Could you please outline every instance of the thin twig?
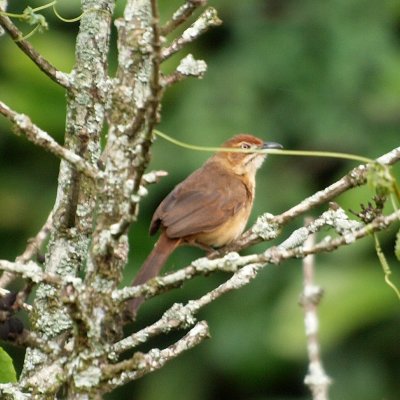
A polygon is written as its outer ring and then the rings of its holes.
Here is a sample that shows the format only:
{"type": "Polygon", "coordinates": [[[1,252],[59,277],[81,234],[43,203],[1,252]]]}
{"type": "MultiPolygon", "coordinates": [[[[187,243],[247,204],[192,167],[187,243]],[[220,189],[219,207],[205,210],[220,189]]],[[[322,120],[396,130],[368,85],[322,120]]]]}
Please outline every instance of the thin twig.
{"type": "Polygon", "coordinates": [[[96,179],[98,175],[98,171],[80,156],[58,144],[49,134],[32,123],[28,116],[16,112],[9,108],[7,105],[0,101],[0,113],[12,122],[18,129],[18,131],[23,133],[27,138],[30,141],[62,159],[67,161],[76,167],[77,170],[81,172],[89,178],[96,179]]]}
{"type": "Polygon", "coordinates": [[[209,7],[189,28],[185,30],[181,36],[173,41],[170,46],[163,50],[161,60],[163,61],[167,59],[182,49],[186,45],[194,41],[201,35],[207,31],[210,27],[217,26],[221,25],[222,21],[218,17],[217,12],[213,7],[209,7]]]}
{"type": "Polygon", "coordinates": [[[0,260],[0,270],[11,272],[19,275],[23,278],[28,279],[35,283],[47,283],[56,286],[62,286],[63,282],[62,278],[57,275],[51,273],[47,273],[43,272],[39,265],[32,261],[25,263],[11,262],[7,260],[0,260]]]}
{"type": "Polygon", "coordinates": [[[50,355],[54,355],[54,353],[57,348],[54,343],[50,344],[47,340],[45,340],[38,336],[35,332],[24,329],[21,335],[18,336],[15,340],[10,343],[25,347],[29,347],[38,349],[45,353],[50,355]]]}
{"type": "Polygon", "coordinates": [[[108,390],[140,378],[149,373],[159,369],[165,365],[169,361],[180,355],[182,353],[196,346],[206,339],[210,337],[208,325],[204,320],[196,324],[185,336],[170,346],[162,350],[154,348],[147,353],[135,353],[132,358],[115,364],[107,365],[103,367],[102,373],[108,381],[106,385],[108,390]]]}
{"type": "MultiPolygon", "coordinates": [[[[17,278],[16,274],[12,273],[14,272],[4,271],[0,277],[0,290],[3,288],[7,287],[9,284],[17,278]]],[[[0,293],[1,295],[1,291],[0,293]]]]}
{"type": "Polygon", "coordinates": [[[193,77],[201,79],[204,75],[207,70],[207,64],[202,60],[197,60],[191,55],[193,54],[189,54],[181,60],[176,70],[171,74],[163,77],[162,83],[163,87],[168,87],[189,77],[193,77]]]}
{"type": "Polygon", "coordinates": [[[197,8],[207,5],[207,0],[187,0],[173,15],[171,19],[160,29],[160,33],[164,36],[169,34],[186,21],[195,12],[197,8]]]}
{"type": "Polygon", "coordinates": [[[55,82],[67,89],[70,88],[71,84],[68,75],[58,70],[50,63],[38,52],[33,47],[27,40],[23,39],[23,35],[21,31],[13,24],[9,17],[1,13],[5,11],[0,9],[0,25],[10,36],[14,40],[16,44],[38,67],[42,71],[55,82]]]}
{"type": "Polygon", "coordinates": [[[142,176],[141,185],[146,185],[158,183],[160,180],[162,178],[168,175],[168,172],[163,170],[158,170],[154,171],[151,171],[147,173],[142,176]]]}
{"type": "Polygon", "coordinates": [[[149,117],[149,137],[152,132],[155,125],[159,122],[158,111],[163,92],[163,89],[160,83],[160,67],[162,55],[161,50],[161,37],[159,23],[159,13],[157,0],[151,0],[152,18],[152,25],[153,36],[152,45],[153,49],[152,56],[152,73],[150,86],[151,90],[151,97],[149,117]]]}
{"type": "MultiPolygon", "coordinates": [[[[26,303],[22,303],[24,304],[21,304],[21,308],[26,311],[29,312],[31,312],[33,309],[32,305],[26,303]]],[[[9,290],[5,289],[2,287],[0,287],[0,297],[2,297],[10,295],[11,293],[9,290]]],[[[14,277],[14,274],[11,275],[14,277]]],[[[3,274],[4,276],[4,273],[3,274]]]]}
{"type": "MultiPolygon", "coordinates": [[[[310,254],[303,259],[303,268],[304,284],[302,293],[300,303],[304,310],[304,314],[305,330],[307,342],[307,348],[309,360],[309,366],[308,373],[305,378],[304,382],[310,389],[314,400],[328,400],[328,391],[331,380],[324,370],[321,359],[318,332],[319,324],[317,312],[317,308],[323,293],[321,288],[314,283],[314,255],[310,254]]],[[[309,235],[304,245],[305,248],[312,248],[315,244],[315,234],[309,235]]]]}
{"type": "Polygon", "coordinates": [[[164,313],[162,317],[158,321],[123,339],[111,346],[109,353],[113,358],[115,354],[121,354],[128,350],[136,348],[136,347],[161,334],[170,332],[172,330],[183,329],[193,325],[196,321],[193,317],[188,317],[189,314],[185,312],[181,312],[184,306],[178,305],[174,305],[164,313]]]}
{"type": "MultiPolygon", "coordinates": [[[[47,238],[51,229],[53,221],[53,214],[51,211],[45,223],[39,231],[35,237],[29,239],[27,246],[25,250],[21,255],[16,258],[16,263],[27,263],[37,254],[44,242],[47,238]]],[[[4,288],[8,286],[13,280],[17,278],[17,274],[9,271],[4,271],[0,278],[0,288],[4,288]]]]}
{"type": "Polygon", "coordinates": [[[41,247],[48,237],[49,234],[52,227],[53,221],[53,212],[50,212],[45,223],[36,235],[35,237],[28,239],[28,243],[26,248],[22,254],[16,258],[17,262],[25,263],[32,259],[39,251],[41,247]]]}
{"type": "Polygon", "coordinates": [[[120,221],[114,224],[110,227],[110,231],[115,238],[119,237],[129,228],[130,224],[136,219],[135,210],[138,202],[142,197],[147,196],[148,192],[145,186],[149,184],[158,183],[161,178],[167,176],[168,174],[166,171],[161,170],[157,171],[153,171],[142,175],[141,183],[137,191],[136,195],[132,196],[131,201],[129,205],[129,213],[123,216],[120,221]]]}

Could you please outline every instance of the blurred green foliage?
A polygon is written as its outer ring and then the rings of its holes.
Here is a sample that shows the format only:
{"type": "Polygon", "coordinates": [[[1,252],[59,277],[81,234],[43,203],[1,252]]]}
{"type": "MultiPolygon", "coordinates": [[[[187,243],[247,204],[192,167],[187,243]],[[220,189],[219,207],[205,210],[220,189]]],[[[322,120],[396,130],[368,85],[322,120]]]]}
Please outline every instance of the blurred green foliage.
{"type": "MultiPolygon", "coordinates": [[[[208,33],[189,49],[184,50],[208,61],[208,71],[203,81],[187,80],[170,89],[164,98],[161,130],[181,140],[204,145],[217,145],[236,132],[248,132],[282,143],[288,149],[313,149],[356,153],[373,158],[399,145],[400,111],[400,2],[395,0],[302,0],[249,0],[245,1],[209,0],[217,9],[225,24],[208,33]]],[[[281,266],[268,268],[249,286],[212,304],[200,316],[210,322],[212,339],[170,363],[163,369],[106,397],[110,399],[170,400],[174,399],[197,400],[232,399],[273,400],[306,399],[311,397],[302,383],[307,367],[302,311],[297,304],[302,284],[300,261],[291,261],[281,266]]],[[[373,238],[367,238],[347,248],[317,257],[317,280],[326,293],[319,311],[324,362],[333,379],[332,398],[343,400],[397,399],[400,392],[399,302],[391,289],[385,285],[382,271],[374,251],[373,238]]],[[[27,238],[39,230],[55,199],[58,161],[27,142],[24,138],[11,135],[11,126],[2,118],[0,124],[0,258],[15,258],[23,249],[27,238]]],[[[63,91],[45,77],[6,36],[0,38],[0,98],[16,110],[30,115],[33,121],[62,143],[65,115],[65,97],[63,91]]],[[[252,221],[262,212],[280,213],[314,192],[325,187],[346,173],[354,164],[346,161],[271,156],[258,176],[258,190],[252,221]]],[[[184,150],[158,139],[153,148],[151,168],[168,170],[169,174],[160,184],[149,188],[149,196],[143,201],[139,222],[132,229],[130,263],[125,274],[128,283],[156,240],[146,234],[152,212],[165,194],[207,158],[207,154],[184,150]]],[[[74,62],[74,41],[79,25],[59,22],[50,11],[45,12],[51,31],[31,37],[32,44],[59,69],[70,71],[74,62]]],[[[197,279],[181,289],[150,301],[144,306],[140,324],[153,321],[165,304],[197,297],[224,280],[224,275],[197,279]]],[[[345,194],[336,200],[345,208],[357,210],[361,202],[368,202],[373,194],[370,188],[364,187],[345,194]]],[[[400,282],[399,264],[393,256],[396,228],[379,236],[392,268],[394,282],[400,282]]],[[[195,249],[179,249],[169,262],[166,271],[184,265],[202,253],[195,249]]],[[[58,3],[57,9],[65,18],[79,15],[79,1],[58,3]]],[[[166,20],[182,2],[176,0],[160,1],[162,19],[166,20]]],[[[180,54],[165,63],[164,72],[170,73],[179,62],[180,54]]],[[[38,1],[30,3],[9,1],[17,9],[44,4],[38,1]]],[[[116,71],[115,31],[109,69],[116,71]]],[[[284,229],[283,236],[301,224],[301,220],[284,229]]],[[[166,346],[174,336],[158,341],[157,346],[166,346]]],[[[123,10],[124,2],[118,2],[116,16],[123,10]]],[[[16,358],[22,353],[6,347],[16,358]]],[[[250,250],[265,249],[266,243],[250,250]]],[[[393,171],[399,179],[399,166],[393,171]]]]}

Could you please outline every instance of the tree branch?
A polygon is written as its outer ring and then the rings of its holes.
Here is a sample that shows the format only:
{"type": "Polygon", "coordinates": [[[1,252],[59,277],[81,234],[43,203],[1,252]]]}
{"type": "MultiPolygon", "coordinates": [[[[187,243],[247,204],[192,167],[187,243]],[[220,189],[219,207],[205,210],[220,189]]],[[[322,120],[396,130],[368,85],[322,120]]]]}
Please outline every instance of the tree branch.
{"type": "MultiPolygon", "coordinates": [[[[302,258],[310,254],[315,254],[323,252],[330,252],[342,246],[348,245],[375,232],[385,229],[400,218],[400,209],[387,216],[379,217],[369,224],[365,225],[349,219],[341,208],[328,210],[311,223],[294,231],[286,240],[276,247],[272,247],[261,253],[244,256],[234,252],[228,253],[224,257],[216,259],[201,258],[194,261],[191,265],[162,277],[157,277],[150,280],[145,284],[132,287],[127,287],[113,292],[112,297],[117,301],[123,302],[130,298],[143,296],[147,298],[177,287],[196,276],[209,274],[215,271],[220,271],[237,273],[243,268],[249,265],[254,265],[251,269],[252,279],[257,275],[258,270],[269,264],[278,264],[286,260],[294,258],[302,258]],[[310,248],[304,248],[303,244],[309,236],[326,226],[331,226],[341,236],[324,240],[310,248]]],[[[214,299],[220,295],[214,293],[212,296],[214,299]]]]}
{"type": "Polygon", "coordinates": [[[189,54],[181,60],[175,72],[167,76],[163,76],[162,84],[164,87],[168,87],[189,77],[193,77],[201,79],[204,75],[207,70],[207,64],[202,60],[197,60],[191,55],[193,54],[189,54]]]}
{"type": "Polygon", "coordinates": [[[173,31],[182,24],[187,21],[187,20],[196,10],[198,8],[207,4],[207,0],[187,0],[173,15],[171,19],[162,27],[160,31],[163,36],[167,35],[173,31]]]}
{"type": "Polygon", "coordinates": [[[163,61],[169,58],[180,50],[189,43],[193,42],[195,40],[201,35],[207,31],[210,27],[222,25],[222,21],[218,17],[217,12],[214,8],[210,7],[189,27],[189,28],[185,30],[181,36],[173,41],[170,46],[162,51],[161,60],[163,61]]]}
{"type": "MultiPolygon", "coordinates": [[[[323,293],[322,289],[314,284],[314,255],[308,255],[303,260],[303,273],[304,279],[303,292],[301,296],[300,304],[304,310],[304,319],[309,361],[309,366],[308,373],[305,378],[304,382],[310,389],[314,400],[328,400],[328,391],[331,380],[324,370],[321,359],[318,335],[318,329],[319,325],[317,312],[317,308],[323,293]]],[[[304,245],[307,248],[312,248],[315,243],[315,235],[310,235],[307,239],[304,245]]]]}
{"type": "MultiPolygon", "coordinates": [[[[13,293],[12,292],[2,287],[0,287],[0,297],[9,296],[13,293]]],[[[21,303],[21,308],[28,312],[31,312],[33,308],[30,304],[25,303],[21,303]]],[[[15,275],[14,273],[10,273],[14,280],[15,275]]],[[[5,273],[4,271],[3,275],[5,273]]]]}
{"type": "Polygon", "coordinates": [[[189,350],[197,345],[210,336],[208,326],[205,321],[201,321],[194,326],[185,336],[172,345],[162,350],[156,349],[151,350],[147,353],[135,353],[133,357],[127,360],[116,364],[103,367],[103,373],[108,380],[107,385],[108,390],[125,384],[133,380],[139,379],[145,375],[161,368],[169,361],[178,356],[185,351],[189,350]]]}
{"type": "MultiPolygon", "coordinates": [[[[21,255],[16,258],[16,262],[21,263],[26,263],[30,261],[39,251],[44,242],[48,236],[53,222],[52,211],[47,218],[46,222],[34,238],[28,239],[28,244],[25,250],[21,255]]],[[[0,278],[0,288],[5,288],[16,278],[16,274],[8,271],[4,271],[0,278]]]]}
{"type": "Polygon", "coordinates": [[[32,259],[39,251],[45,241],[48,237],[53,225],[53,212],[51,211],[47,218],[45,223],[36,235],[35,237],[28,239],[28,243],[26,248],[22,254],[16,258],[17,262],[25,263],[32,259]]]}
{"type": "Polygon", "coordinates": [[[38,53],[28,41],[24,39],[22,39],[24,35],[22,33],[12,22],[7,16],[3,14],[4,10],[0,9],[0,25],[10,36],[14,40],[16,44],[37,66],[43,72],[55,82],[67,89],[71,87],[71,83],[68,75],[58,70],[50,63],[39,53],[38,53]]]}
{"type": "Polygon", "coordinates": [[[81,172],[91,179],[96,179],[98,175],[98,171],[81,157],[73,152],[60,145],[47,133],[32,123],[28,116],[15,112],[2,102],[0,100],[0,113],[13,123],[18,129],[21,132],[26,136],[28,140],[64,160],[75,166],[77,170],[81,172]]]}
{"type": "Polygon", "coordinates": [[[11,262],[7,260],[0,260],[0,270],[9,272],[20,275],[22,277],[30,280],[35,283],[46,283],[57,286],[61,286],[63,281],[57,275],[43,272],[39,265],[32,261],[26,262],[28,263],[11,262]]]}

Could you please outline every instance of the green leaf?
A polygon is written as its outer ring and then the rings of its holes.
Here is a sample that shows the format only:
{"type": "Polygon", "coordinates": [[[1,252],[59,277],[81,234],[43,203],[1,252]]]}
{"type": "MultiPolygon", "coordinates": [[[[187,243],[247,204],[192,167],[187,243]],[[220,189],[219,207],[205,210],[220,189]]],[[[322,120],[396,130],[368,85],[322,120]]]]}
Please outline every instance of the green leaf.
{"type": "Polygon", "coordinates": [[[398,261],[399,260],[400,262],[400,229],[397,233],[396,237],[395,248],[395,255],[398,261]]]}
{"type": "Polygon", "coordinates": [[[12,359],[4,349],[0,347],[0,383],[4,383],[17,382],[16,371],[15,371],[12,359]]]}

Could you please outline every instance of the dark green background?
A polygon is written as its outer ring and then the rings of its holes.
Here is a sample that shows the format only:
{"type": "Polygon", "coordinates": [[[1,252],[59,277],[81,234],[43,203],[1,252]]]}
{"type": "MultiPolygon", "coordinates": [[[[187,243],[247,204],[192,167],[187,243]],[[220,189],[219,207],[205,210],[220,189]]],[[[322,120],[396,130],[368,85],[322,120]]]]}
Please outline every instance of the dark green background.
{"type": "MultiPolygon", "coordinates": [[[[208,61],[208,71],[203,80],[186,80],[168,91],[164,99],[161,130],[181,140],[202,145],[218,145],[234,133],[247,132],[281,143],[288,149],[312,149],[350,152],[374,158],[399,145],[400,111],[400,2],[393,0],[263,0],[216,0],[209,3],[218,9],[224,24],[210,32],[185,51],[208,61]]],[[[308,399],[310,395],[302,383],[307,367],[302,311],[297,304],[302,287],[301,262],[293,261],[277,267],[268,267],[248,287],[220,299],[201,313],[200,317],[209,320],[212,338],[153,374],[110,395],[108,399],[170,400],[265,399],[271,400],[308,399]]],[[[351,247],[317,257],[317,280],[327,293],[320,308],[320,334],[324,363],[334,381],[330,398],[338,400],[396,400],[400,392],[400,304],[393,291],[384,283],[382,271],[374,250],[372,238],[367,238],[351,247]]],[[[55,199],[58,160],[27,142],[25,138],[12,135],[10,125],[1,117],[0,125],[0,258],[13,259],[23,250],[28,237],[34,235],[43,223],[55,199]]],[[[65,96],[63,91],[41,73],[7,36],[0,38],[0,99],[16,110],[30,115],[34,122],[62,143],[65,116],[65,96]]],[[[356,164],[347,161],[270,156],[258,176],[258,187],[252,222],[262,212],[281,213],[307,196],[331,184],[356,164]]],[[[152,212],[164,195],[207,158],[209,154],[180,149],[158,138],[153,148],[151,169],[165,169],[170,173],[160,184],[149,188],[149,196],[143,201],[138,224],[131,231],[131,253],[126,275],[128,283],[156,240],[146,234],[152,212]]],[[[50,31],[33,36],[31,43],[59,68],[69,72],[73,66],[74,42],[79,24],[61,23],[48,11],[50,31]]],[[[165,302],[195,298],[224,280],[224,274],[198,279],[173,293],[150,301],[144,306],[140,324],[155,320],[165,302]]],[[[359,209],[359,204],[370,200],[372,191],[362,187],[336,199],[344,209],[359,209]]],[[[393,269],[393,280],[400,284],[399,263],[393,257],[395,229],[379,236],[393,269]]],[[[179,249],[166,266],[168,272],[203,254],[195,249],[179,249]]],[[[57,7],[64,16],[72,17],[79,14],[79,1],[62,1],[57,7]]],[[[160,1],[163,20],[170,16],[180,1],[160,1]]],[[[164,72],[172,72],[182,54],[165,63],[164,72]]],[[[111,70],[115,70],[115,33],[109,62],[111,70]]],[[[300,219],[283,231],[283,238],[303,223],[300,219]]],[[[179,336],[172,335],[154,344],[163,347],[179,336]]],[[[7,346],[8,351],[18,360],[23,354],[7,346]]],[[[120,2],[116,12],[120,14],[124,4],[120,2]]],[[[263,243],[256,250],[268,248],[263,243]]]]}

